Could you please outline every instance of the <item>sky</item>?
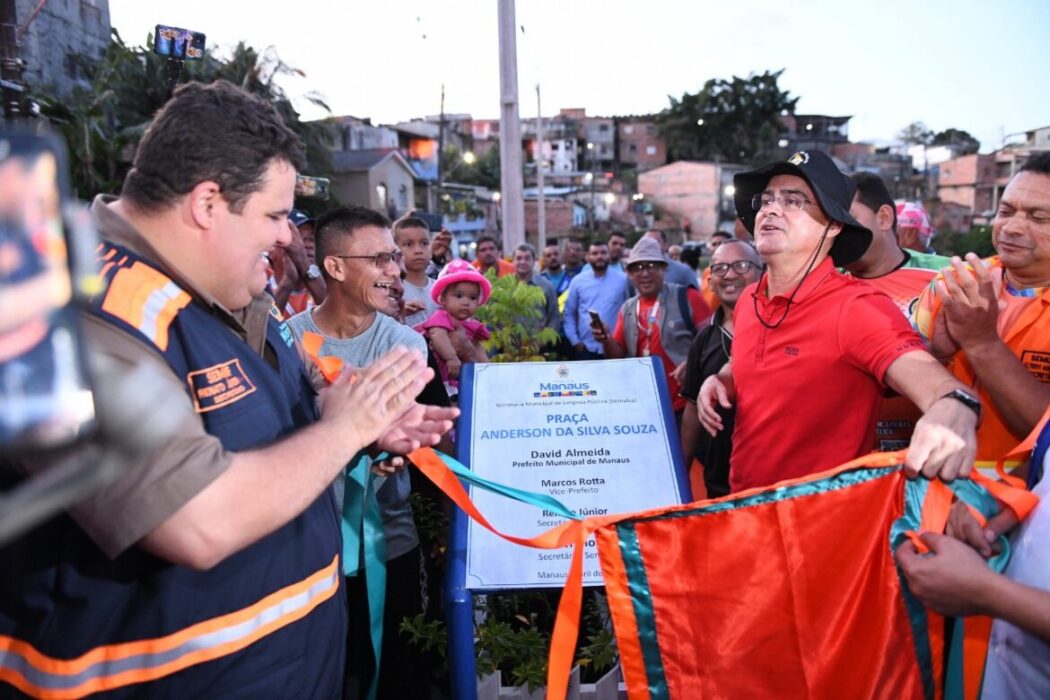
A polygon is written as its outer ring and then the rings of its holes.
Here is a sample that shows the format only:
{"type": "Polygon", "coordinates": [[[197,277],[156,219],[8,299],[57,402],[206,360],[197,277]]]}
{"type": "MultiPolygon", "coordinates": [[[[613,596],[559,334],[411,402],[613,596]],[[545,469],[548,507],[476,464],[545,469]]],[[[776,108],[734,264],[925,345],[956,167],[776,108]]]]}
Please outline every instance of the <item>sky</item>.
{"type": "MultiPolygon", "coordinates": [[[[852,115],[849,134],[852,141],[893,139],[909,123],[920,120],[936,132],[950,127],[970,131],[988,153],[1016,133],[1050,124],[1050,0],[798,0],[788,3],[753,0],[516,0],[519,106],[523,118],[537,115],[536,86],[541,85],[543,116],[552,117],[560,108],[581,107],[596,116],[655,113],[669,106],[669,97],[699,91],[706,80],[784,69],[778,85],[799,98],[797,114],[852,115]]],[[[326,116],[303,96],[319,92],[336,115],[352,115],[383,124],[439,113],[443,84],[446,113],[469,113],[475,118],[498,118],[500,111],[497,0],[369,0],[275,2],[271,0],[181,0],[166,7],[139,0],[110,0],[111,22],[128,45],[143,45],[156,23],[200,31],[221,54],[242,40],[261,51],[270,46],[283,62],[304,72],[305,77],[278,80],[306,119],[326,116]]]]}

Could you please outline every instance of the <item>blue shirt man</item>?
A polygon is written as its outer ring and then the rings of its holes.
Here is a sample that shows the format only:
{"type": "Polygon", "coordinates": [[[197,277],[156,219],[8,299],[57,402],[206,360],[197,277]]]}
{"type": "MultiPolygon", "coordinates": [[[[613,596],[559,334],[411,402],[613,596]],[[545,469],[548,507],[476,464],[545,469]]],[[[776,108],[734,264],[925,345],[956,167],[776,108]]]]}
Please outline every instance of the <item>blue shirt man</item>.
{"type": "Polygon", "coordinates": [[[568,295],[564,310],[564,332],[568,341],[575,349],[577,360],[602,358],[602,345],[594,339],[591,329],[590,310],[596,311],[607,326],[613,327],[620,307],[628,296],[628,279],[621,271],[610,269],[608,244],[599,240],[591,244],[587,254],[587,260],[590,266],[573,279],[569,286],[568,295]]]}

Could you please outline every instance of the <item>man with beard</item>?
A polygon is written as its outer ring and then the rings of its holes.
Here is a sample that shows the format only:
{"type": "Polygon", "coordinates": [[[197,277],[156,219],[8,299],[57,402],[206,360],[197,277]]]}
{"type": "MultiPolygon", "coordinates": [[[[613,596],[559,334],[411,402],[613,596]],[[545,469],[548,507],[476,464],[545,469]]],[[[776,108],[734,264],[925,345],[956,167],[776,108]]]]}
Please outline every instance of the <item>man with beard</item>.
{"type": "Polygon", "coordinates": [[[609,268],[608,245],[602,241],[591,242],[588,252],[589,268],[573,279],[570,284],[563,317],[563,327],[566,338],[573,349],[577,360],[601,359],[603,355],[602,343],[595,338],[593,331],[596,326],[592,323],[591,311],[595,312],[604,326],[610,325],[615,321],[617,312],[628,295],[627,278],[617,270],[609,268]]]}
{"type": "Polygon", "coordinates": [[[512,264],[502,259],[499,244],[493,236],[485,235],[478,238],[476,247],[477,257],[471,264],[474,268],[487,275],[490,270],[495,270],[496,276],[501,277],[515,273],[512,264]]]}
{"type": "Polygon", "coordinates": [[[610,258],[610,267],[616,268],[624,272],[624,260],[623,260],[626,247],[626,236],[621,232],[615,231],[609,234],[608,242],[610,258]]]}

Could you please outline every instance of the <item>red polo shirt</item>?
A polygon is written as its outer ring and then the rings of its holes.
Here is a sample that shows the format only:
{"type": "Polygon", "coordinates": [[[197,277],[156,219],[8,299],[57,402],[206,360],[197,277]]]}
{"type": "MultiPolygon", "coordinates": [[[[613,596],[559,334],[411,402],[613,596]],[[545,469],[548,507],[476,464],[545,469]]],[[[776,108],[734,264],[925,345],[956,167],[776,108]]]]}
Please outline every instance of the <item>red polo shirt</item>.
{"type": "Polygon", "coordinates": [[[903,354],[926,347],[889,297],[862,281],[839,274],[829,258],[818,265],[804,281],[781,324],[767,329],[759,318],[774,326],[784,315],[788,295],[767,298],[767,276],[745,290],[735,308],[732,365],[737,407],[731,462],[730,483],[732,492],[763,486],[828,469],[870,452],[887,368],[903,354]]]}

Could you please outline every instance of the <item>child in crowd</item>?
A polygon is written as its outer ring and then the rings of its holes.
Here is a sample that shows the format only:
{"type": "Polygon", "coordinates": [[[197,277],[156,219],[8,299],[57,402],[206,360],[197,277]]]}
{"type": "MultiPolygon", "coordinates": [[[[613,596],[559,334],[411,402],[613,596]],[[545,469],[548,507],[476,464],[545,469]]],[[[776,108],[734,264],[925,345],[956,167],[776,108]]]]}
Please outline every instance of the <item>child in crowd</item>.
{"type": "Polygon", "coordinates": [[[451,395],[457,392],[460,371],[463,362],[487,362],[488,358],[481,343],[489,338],[489,330],[473,317],[478,307],[487,301],[491,293],[491,284],[484,276],[464,260],[456,259],[447,264],[441,272],[431,291],[432,298],[441,307],[424,322],[413,326],[416,330],[425,335],[438,362],[442,378],[451,395]]]}
{"type": "Polygon", "coordinates": [[[404,324],[411,326],[415,326],[427,320],[438,308],[431,295],[435,281],[426,275],[426,271],[431,262],[432,252],[429,230],[426,222],[418,217],[407,216],[393,222],[392,231],[395,243],[404,255],[404,324]]]}

